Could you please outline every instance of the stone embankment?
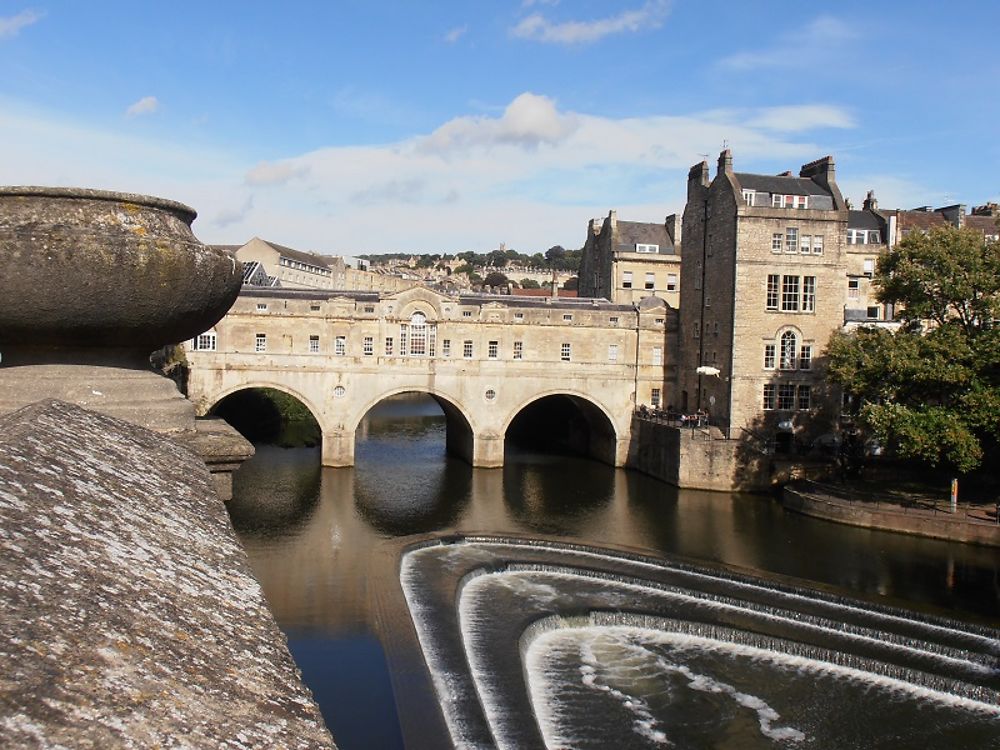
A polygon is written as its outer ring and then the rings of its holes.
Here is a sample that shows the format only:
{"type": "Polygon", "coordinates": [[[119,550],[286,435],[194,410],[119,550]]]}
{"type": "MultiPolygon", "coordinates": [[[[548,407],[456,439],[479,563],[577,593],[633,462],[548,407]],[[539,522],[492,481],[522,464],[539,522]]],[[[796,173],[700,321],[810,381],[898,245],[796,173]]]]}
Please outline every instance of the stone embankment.
{"type": "Polygon", "coordinates": [[[844,524],[955,541],[1000,547],[1000,527],[997,523],[996,506],[960,506],[954,514],[943,504],[939,507],[916,498],[908,502],[898,502],[887,498],[881,499],[852,494],[849,488],[842,488],[811,482],[797,482],[783,488],[782,505],[795,512],[844,524]]]}
{"type": "Polygon", "coordinates": [[[49,400],[0,417],[0,746],[44,748],[334,748],[333,741],[273,619],[203,462],[194,453],[149,430],[61,402],[49,400]]]}

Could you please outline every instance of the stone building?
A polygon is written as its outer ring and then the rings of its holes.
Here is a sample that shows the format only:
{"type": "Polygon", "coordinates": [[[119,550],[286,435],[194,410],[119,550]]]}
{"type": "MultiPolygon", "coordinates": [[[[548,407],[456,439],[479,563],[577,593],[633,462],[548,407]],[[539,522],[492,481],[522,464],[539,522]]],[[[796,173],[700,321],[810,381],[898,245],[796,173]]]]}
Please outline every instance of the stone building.
{"type": "Polygon", "coordinates": [[[843,326],[847,263],[845,245],[849,211],[836,183],[833,158],[826,157],[802,166],[797,177],[788,172],[775,176],[734,172],[731,151],[720,154],[716,176],[710,180],[707,162],[695,165],[689,172],[687,201],[683,217],[685,256],[681,277],[679,370],[680,410],[704,409],[727,437],[740,439],[747,431],[790,445],[795,437],[806,440],[829,429],[840,402],[826,387],[821,355],[831,334],[843,326]]]}
{"type": "Polygon", "coordinates": [[[604,220],[592,219],[588,225],[588,235],[583,249],[579,274],[579,290],[581,296],[603,298],[618,304],[636,303],[647,297],[654,296],[662,298],[673,308],[678,308],[680,299],[681,233],[680,219],[675,215],[668,216],[662,224],[618,220],[616,211],[612,210],[604,220]]]}

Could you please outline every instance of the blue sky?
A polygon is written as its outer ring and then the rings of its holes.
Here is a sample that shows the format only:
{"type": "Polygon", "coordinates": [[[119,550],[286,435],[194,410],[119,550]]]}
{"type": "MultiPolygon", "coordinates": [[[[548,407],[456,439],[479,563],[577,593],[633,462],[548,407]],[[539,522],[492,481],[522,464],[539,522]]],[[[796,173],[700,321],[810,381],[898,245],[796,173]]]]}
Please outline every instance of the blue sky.
{"type": "Polygon", "coordinates": [[[477,2],[185,2],[0,2],[0,184],[77,185],[160,195],[188,203],[200,212],[194,231],[203,241],[239,244],[255,235],[303,249],[332,253],[489,251],[500,243],[527,252],[583,245],[587,220],[616,208],[621,219],[654,222],[683,207],[687,168],[707,155],[712,166],[724,144],[733,149],[736,170],[776,173],[830,153],[836,158],[840,187],[857,205],[872,188],[884,208],[1000,200],[1000,107],[998,103],[1000,2],[731,2],[727,0],[481,0],[477,2]]]}

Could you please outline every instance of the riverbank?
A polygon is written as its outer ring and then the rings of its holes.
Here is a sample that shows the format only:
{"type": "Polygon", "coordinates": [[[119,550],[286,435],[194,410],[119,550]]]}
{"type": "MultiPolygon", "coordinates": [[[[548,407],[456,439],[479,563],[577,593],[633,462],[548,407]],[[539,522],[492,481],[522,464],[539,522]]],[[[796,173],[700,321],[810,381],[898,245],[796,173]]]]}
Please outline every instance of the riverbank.
{"type": "Polygon", "coordinates": [[[927,487],[901,485],[900,481],[825,483],[803,480],[784,486],[781,497],[782,505],[787,509],[813,517],[843,524],[980,545],[1000,547],[1000,526],[997,522],[998,505],[995,498],[980,498],[958,504],[954,511],[945,493],[934,493],[927,487]]]}

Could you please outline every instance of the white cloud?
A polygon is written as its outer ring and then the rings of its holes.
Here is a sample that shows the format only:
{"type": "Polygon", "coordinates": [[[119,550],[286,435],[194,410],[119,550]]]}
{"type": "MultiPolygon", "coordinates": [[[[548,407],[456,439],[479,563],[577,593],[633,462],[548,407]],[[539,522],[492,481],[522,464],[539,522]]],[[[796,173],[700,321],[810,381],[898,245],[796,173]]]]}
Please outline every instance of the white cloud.
{"type": "Polygon", "coordinates": [[[828,57],[832,52],[832,48],[839,47],[859,36],[857,32],[845,22],[830,16],[820,16],[804,27],[780,36],[776,44],[772,48],[751,52],[740,52],[721,59],[718,64],[721,68],[739,71],[790,65],[801,66],[802,60],[814,58],[816,50],[822,50],[828,57]]]}
{"type": "Polygon", "coordinates": [[[842,108],[828,105],[794,105],[772,107],[761,111],[746,121],[747,126],[780,132],[799,132],[827,127],[838,128],[853,128],[856,124],[853,117],[842,108]]]}
{"type": "Polygon", "coordinates": [[[670,9],[669,0],[650,0],[639,9],[623,11],[617,15],[589,21],[576,21],[554,22],[539,13],[534,13],[521,20],[511,31],[512,36],[536,41],[571,45],[595,42],[607,36],[622,33],[633,33],[648,29],[660,28],[670,9]]]}
{"type": "Polygon", "coordinates": [[[819,104],[805,105],[821,113],[808,116],[798,108],[727,110],[616,119],[560,109],[552,99],[527,92],[511,101],[500,115],[457,117],[433,131],[384,144],[334,146],[255,164],[220,147],[213,150],[140,137],[126,130],[100,130],[75,124],[64,114],[28,110],[0,96],[0,141],[7,147],[0,168],[0,184],[42,184],[87,186],[158,195],[187,202],[200,212],[195,233],[206,242],[239,243],[257,234],[294,247],[346,254],[398,250],[445,252],[495,247],[501,240],[518,249],[535,251],[557,244],[575,248],[583,242],[587,219],[617,208],[621,217],[652,222],[683,207],[686,171],[704,153],[715,155],[727,139],[742,171],[752,171],[763,161],[779,160],[793,167],[830,151],[828,145],[810,142],[807,123],[847,122],[850,116],[819,104]],[[788,119],[798,115],[797,128],[775,128],[775,120],[788,119]]]}
{"type": "Polygon", "coordinates": [[[131,104],[126,110],[127,117],[135,117],[154,113],[158,111],[160,106],[158,99],[154,96],[146,96],[131,104]]]}
{"type": "Polygon", "coordinates": [[[444,40],[449,43],[455,43],[468,32],[468,25],[464,25],[462,26],[453,28],[446,33],[444,37],[444,40]]]}
{"type": "Polygon", "coordinates": [[[43,18],[45,14],[29,9],[27,9],[13,16],[5,17],[0,17],[0,39],[15,36],[23,29],[37,22],[43,18]]]}

